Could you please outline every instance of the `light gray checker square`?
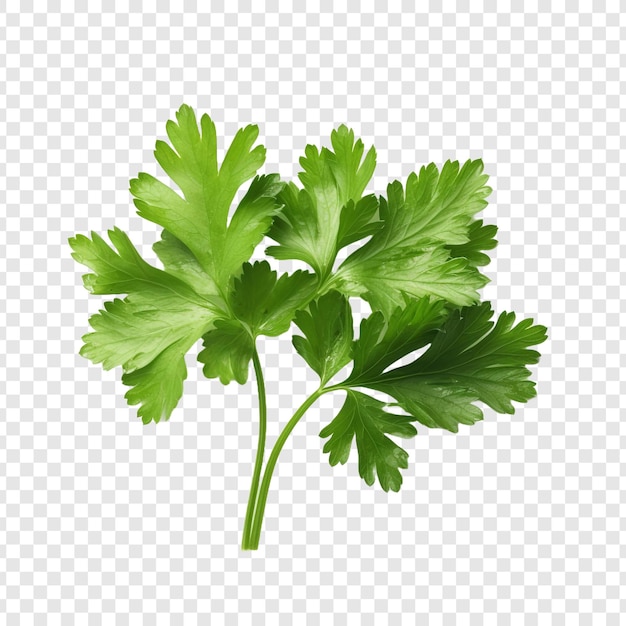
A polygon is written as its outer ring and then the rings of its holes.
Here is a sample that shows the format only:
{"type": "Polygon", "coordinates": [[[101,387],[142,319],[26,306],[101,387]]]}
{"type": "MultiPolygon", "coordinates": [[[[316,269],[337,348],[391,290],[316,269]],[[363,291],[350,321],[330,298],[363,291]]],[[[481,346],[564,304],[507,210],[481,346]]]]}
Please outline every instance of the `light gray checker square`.
{"type": "MultiPolygon", "coordinates": [[[[89,3],[52,1],[11,3],[0,14],[0,557],[0,622],[8,624],[325,624],[614,625],[625,612],[623,412],[626,339],[621,321],[625,306],[625,112],[626,23],[618,3],[460,2],[442,9],[439,3],[315,2],[211,2],[89,3]],[[261,550],[253,555],[239,550],[257,434],[254,385],[224,387],[203,377],[192,349],[184,397],[169,423],[144,427],[125,403],[119,371],[103,371],[77,355],[89,316],[103,305],[84,291],[66,239],[73,234],[122,227],[149,261],[159,228],[137,217],[128,194],[128,181],[141,170],[160,175],[151,153],[166,123],[183,101],[213,116],[222,139],[247,123],[257,123],[268,154],[265,169],[293,178],[306,143],[327,142],[331,129],[344,122],[378,151],[378,168],[369,189],[378,192],[428,162],[482,157],[494,191],[483,217],[500,228],[483,295],[498,311],[513,310],[550,328],[540,364],[533,369],[539,396],[509,417],[486,411],[483,422],[454,434],[424,429],[405,445],[411,459],[398,495],[365,486],[358,477],[355,452],[347,465],[330,468],[318,432],[341,407],[341,396],[324,396],[298,426],[282,454],[270,490],[261,550]]],[[[285,336],[261,342],[261,357],[267,368],[270,443],[316,382],[285,336]]]]}

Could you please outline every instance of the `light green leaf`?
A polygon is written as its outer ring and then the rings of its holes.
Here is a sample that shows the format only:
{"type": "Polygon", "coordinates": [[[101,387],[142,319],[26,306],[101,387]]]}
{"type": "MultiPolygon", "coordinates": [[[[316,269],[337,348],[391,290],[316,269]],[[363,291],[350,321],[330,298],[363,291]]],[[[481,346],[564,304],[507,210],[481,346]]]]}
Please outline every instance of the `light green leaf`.
{"type": "Polygon", "coordinates": [[[343,125],[331,133],[332,150],[323,147],[321,151],[309,144],[305,150],[305,156],[300,159],[303,170],[299,175],[304,188],[300,191],[293,183],[287,186],[278,197],[284,208],[275,219],[269,234],[279,245],[268,248],[267,253],[279,259],[297,259],[305,261],[320,275],[325,276],[330,272],[338,251],[342,247],[374,232],[372,223],[376,208],[372,209],[375,198],[361,202],[363,192],[372,176],[376,162],[375,150],[371,148],[363,159],[364,147],[361,140],[354,141],[354,132],[343,125]],[[365,212],[362,216],[354,213],[358,210],[365,212]]]}
{"type": "Polygon", "coordinates": [[[265,160],[265,150],[262,146],[252,147],[258,136],[258,127],[251,125],[238,131],[228,149],[219,170],[217,160],[217,141],[215,127],[208,115],[202,115],[199,130],[194,110],[184,104],[176,114],[176,122],[169,121],[166,127],[171,146],[163,141],[157,141],[155,155],[157,161],[182,191],[183,197],[148,173],[141,173],[131,181],[130,187],[139,215],[162,226],[187,247],[221,292],[226,291],[232,274],[247,260],[269,226],[277,208],[274,199],[277,188],[277,176],[255,178],[229,225],[228,220],[231,204],[240,186],[252,177],[265,160]]]}
{"type": "Polygon", "coordinates": [[[373,308],[380,310],[388,316],[399,306],[403,306],[405,294],[415,298],[429,297],[444,300],[456,306],[464,306],[473,304],[479,300],[478,290],[487,283],[488,279],[469,266],[467,260],[462,258],[450,259],[448,251],[442,246],[420,250],[405,249],[398,252],[384,251],[370,257],[363,257],[360,261],[346,262],[339,270],[335,284],[342,292],[350,296],[360,296],[367,300],[373,308]]]}
{"type": "Polygon", "coordinates": [[[337,238],[337,248],[342,249],[350,244],[372,235],[382,227],[382,223],[376,219],[378,215],[378,199],[373,195],[367,195],[362,198],[356,203],[352,200],[348,201],[341,211],[339,228],[337,238]]]}
{"type": "Polygon", "coordinates": [[[69,240],[74,259],[90,268],[93,272],[82,277],[86,288],[96,294],[130,294],[125,298],[106,302],[103,309],[88,320],[94,331],[84,335],[80,354],[96,363],[102,363],[105,370],[119,365],[124,368],[123,382],[133,388],[125,394],[130,404],[140,404],[138,414],[145,423],[168,419],[182,394],[183,381],[186,377],[184,355],[191,347],[212,325],[221,312],[219,298],[209,294],[204,297],[192,288],[190,284],[145,262],[124,232],[116,228],[108,232],[115,249],[94,233],[89,237],[78,235],[69,240]]]}
{"type": "Polygon", "coordinates": [[[178,298],[164,291],[156,290],[151,294],[139,294],[129,296],[123,300],[115,299],[104,304],[104,309],[89,318],[89,322],[94,331],[83,336],[84,344],[79,353],[95,363],[101,363],[106,370],[120,365],[127,372],[144,367],[170,345],[181,340],[197,340],[212,327],[217,314],[210,306],[201,306],[190,301],[178,298]]]}
{"type": "Polygon", "coordinates": [[[153,249],[162,263],[167,273],[176,277],[185,282],[199,294],[208,297],[217,296],[218,288],[213,279],[207,274],[191,251],[186,245],[167,230],[162,230],[161,239],[153,244],[153,249]]]}
{"type": "Polygon", "coordinates": [[[183,389],[183,383],[187,376],[187,370],[185,362],[185,354],[197,340],[193,335],[172,344],[168,347],[146,366],[123,374],[122,381],[125,385],[132,386],[125,395],[129,405],[140,405],[137,413],[145,424],[153,421],[157,423],[162,419],[167,420],[182,397],[183,389]]]}
{"type": "Polygon", "coordinates": [[[482,161],[469,161],[460,169],[458,162],[447,161],[439,172],[434,164],[421,168],[419,176],[411,173],[404,188],[398,180],[388,186],[388,199],[381,198],[379,211],[382,225],[367,243],[348,257],[338,270],[335,285],[349,295],[357,295],[367,298],[374,308],[379,308],[389,314],[402,303],[401,292],[415,297],[430,296],[447,300],[453,305],[464,306],[475,303],[478,299],[477,290],[489,281],[463,258],[452,259],[446,245],[468,243],[471,217],[486,205],[486,196],[492,191],[485,184],[487,177],[482,174],[482,161]]]}
{"type": "Polygon", "coordinates": [[[116,249],[108,245],[102,238],[95,234],[90,238],[80,235],[69,240],[75,259],[90,268],[93,272],[84,276],[84,283],[93,294],[130,294],[125,298],[106,302],[103,309],[88,320],[94,331],[85,335],[81,354],[95,363],[102,363],[106,370],[121,365],[128,372],[145,367],[169,346],[179,342],[190,345],[212,326],[213,321],[221,314],[218,299],[202,297],[186,283],[162,270],[152,267],[143,260],[125,233],[118,229],[109,231],[109,236],[116,249]]]}

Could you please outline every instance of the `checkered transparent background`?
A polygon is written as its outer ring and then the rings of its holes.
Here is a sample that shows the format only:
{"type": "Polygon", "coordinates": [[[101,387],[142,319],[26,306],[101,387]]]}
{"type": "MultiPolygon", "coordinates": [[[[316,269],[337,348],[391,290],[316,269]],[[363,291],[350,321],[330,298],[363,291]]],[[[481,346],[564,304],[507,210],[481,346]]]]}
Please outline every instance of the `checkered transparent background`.
{"type": "MultiPolygon", "coordinates": [[[[426,624],[619,624],[624,613],[624,424],[620,421],[626,339],[619,317],[624,310],[625,99],[625,21],[617,2],[467,2],[449,3],[361,2],[276,2],[88,2],[26,2],[10,2],[0,17],[0,326],[0,623],[11,624],[426,624]],[[411,457],[402,492],[392,495],[364,485],[357,475],[355,453],[346,467],[329,467],[318,434],[342,400],[326,396],[297,428],[280,461],[271,490],[261,550],[244,554],[239,547],[256,439],[256,402],[252,385],[225,387],[203,379],[191,353],[185,396],[169,423],[144,427],[124,401],[119,371],[107,372],[76,355],[89,317],[102,303],[84,291],[66,239],[76,232],[123,227],[150,260],[158,228],[136,217],[127,192],[128,180],[140,170],[157,172],[151,149],[182,101],[213,115],[222,138],[248,122],[259,123],[268,154],[265,170],[293,176],[305,143],[325,141],[333,127],[344,121],[379,151],[379,166],[371,188],[382,192],[387,182],[431,161],[483,157],[495,191],[484,217],[500,226],[499,241],[484,294],[500,311],[512,309],[550,327],[540,366],[535,368],[539,397],[507,417],[487,411],[485,421],[455,435],[424,429],[406,445],[411,457]]],[[[283,338],[261,344],[268,377],[271,440],[316,381],[283,338]]]]}

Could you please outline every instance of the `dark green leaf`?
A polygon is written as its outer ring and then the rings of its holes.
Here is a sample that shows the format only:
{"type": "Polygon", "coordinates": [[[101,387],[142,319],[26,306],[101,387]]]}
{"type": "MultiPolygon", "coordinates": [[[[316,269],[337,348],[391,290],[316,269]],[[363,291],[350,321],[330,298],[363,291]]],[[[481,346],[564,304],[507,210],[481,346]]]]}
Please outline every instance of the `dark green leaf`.
{"type": "Polygon", "coordinates": [[[412,424],[413,418],[409,416],[392,414],[385,411],[386,404],[360,392],[349,390],[344,404],[338,415],[319,433],[322,438],[331,437],[324,446],[323,451],[330,454],[329,461],[332,466],[338,463],[345,464],[349,457],[353,439],[356,439],[359,461],[359,473],[368,485],[373,485],[376,475],[384,491],[399,491],[402,483],[402,476],[399,470],[408,468],[408,454],[385,435],[393,435],[406,438],[414,436],[418,433],[412,424]]]}
{"type": "Polygon", "coordinates": [[[515,317],[513,313],[502,313],[495,324],[490,320],[493,314],[489,302],[480,305],[453,311],[424,354],[408,365],[385,372],[374,381],[368,381],[368,387],[387,393],[396,399],[399,405],[426,426],[443,428],[456,432],[459,423],[470,424],[482,418],[482,412],[471,403],[478,400],[500,413],[514,413],[512,401],[525,402],[535,396],[535,383],[527,379],[532,373],[524,366],[538,362],[539,352],[527,348],[546,340],[545,326],[533,325],[532,319],[525,319],[514,326],[515,317]]]}
{"type": "Polygon", "coordinates": [[[295,322],[305,336],[293,336],[293,344],[297,351],[320,377],[323,385],[351,360],[353,332],[353,325],[352,314],[349,302],[346,297],[336,291],[331,291],[310,303],[308,310],[301,310],[296,313],[295,322]]]}
{"type": "Polygon", "coordinates": [[[215,324],[215,329],[203,335],[203,349],[198,355],[198,360],[204,364],[203,371],[206,378],[219,378],[221,383],[226,385],[235,380],[241,385],[247,381],[249,366],[254,350],[254,340],[248,331],[236,320],[217,320],[215,324]]]}
{"type": "Polygon", "coordinates": [[[467,259],[472,266],[482,266],[487,265],[490,261],[490,257],[481,251],[494,249],[497,245],[497,241],[495,238],[497,231],[497,226],[493,225],[483,225],[483,220],[475,220],[470,225],[468,229],[468,236],[469,240],[463,244],[447,246],[452,257],[463,257],[467,259]]]}
{"type": "Polygon", "coordinates": [[[231,301],[234,315],[249,327],[253,335],[277,336],[287,331],[295,314],[296,309],[306,305],[316,288],[316,279],[311,273],[298,271],[290,275],[284,273],[279,279],[267,261],[244,264],[241,277],[235,280],[231,301]]]}
{"type": "Polygon", "coordinates": [[[397,308],[387,321],[381,311],[377,311],[361,322],[359,339],[355,342],[353,351],[354,365],[347,383],[353,386],[366,385],[368,380],[378,378],[385,369],[406,355],[428,344],[432,339],[432,331],[438,328],[443,322],[444,308],[442,301],[431,301],[428,297],[415,300],[406,299],[405,306],[397,308]]]}

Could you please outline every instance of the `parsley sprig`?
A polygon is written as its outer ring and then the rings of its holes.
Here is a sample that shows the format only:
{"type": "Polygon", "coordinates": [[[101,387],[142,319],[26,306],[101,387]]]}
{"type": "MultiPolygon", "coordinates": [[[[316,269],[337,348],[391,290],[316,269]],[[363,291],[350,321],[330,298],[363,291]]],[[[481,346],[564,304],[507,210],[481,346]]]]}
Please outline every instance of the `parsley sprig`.
{"type": "Polygon", "coordinates": [[[496,320],[490,303],[479,301],[478,290],[489,281],[478,269],[490,261],[485,252],[496,247],[496,227],[476,218],[491,191],[481,161],[446,162],[440,170],[433,163],[410,175],[405,182],[393,181],[382,196],[365,192],[375,170],[377,154],[343,125],[331,133],[330,147],[306,146],[298,182],[282,182],[278,174],[257,175],[265,159],[265,148],[256,145],[258,127],[251,125],[238,131],[218,164],[216,126],[206,113],[198,121],[192,108],[184,104],[166,127],[169,143],[158,140],[154,155],[181,193],[143,172],[129,184],[139,215],[164,228],[154,247],[163,269],[146,264],[126,234],[116,227],[108,232],[110,244],[95,233],[70,238],[74,258],[92,271],[82,279],[92,294],[122,296],[109,301],[89,321],[93,331],[84,336],[80,354],[108,369],[121,365],[128,404],[138,405],[138,415],[145,424],[168,419],[179,402],[187,374],[185,355],[201,339],[203,347],[198,356],[207,378],[219,378],[222,383],[246,383],[252,363],[259,397],[259,439],[242,539],[242,549],[257,549],[271,480],[281,450],[302,416],[324,393],[344,392],[344,407],[320,432],[330,464],[346,463],[356,441],[359,474],[369,486],[377,480],[385,491],[399,491],[409,454],[390,437],[410,438],[418,434],[415,424],[457,432],[459,424],[470,425],[484,418],[477,401],[500,413],[514,413],[513,402],[526,402],[536,394],[527,366],[538,362],[540,354],[530,347],[546,340],[546,328],[526,319],[516,323],[514,313],[501,313],[496,320]],[[267,411],[264,376],[256,344],[260,336],[277,336],[288,332],[294,323],[302,334],[293,336],[293,347],[320,378],[320,387],[307,398],[282,430],[264,466],[267,411]],[[267,261],[249,263],[253,252],[266,236],[275,242],[265,250],[270,257],[303,261],[310,270],[278,274],[267,261]],[[372,309],[355,338],[350,296],[364,298],[372,309]],[[342,262],[336,262],[340,250],[361,241],[361,245],[342,262]],[[341,382],[332,381],[351,362],[351,373],[341,382]],[[249,184],[237,207],[231,206],[242,185],[249,184]],[[409,363],[399,364],[420,348],[422,352],[409,363]]]}

